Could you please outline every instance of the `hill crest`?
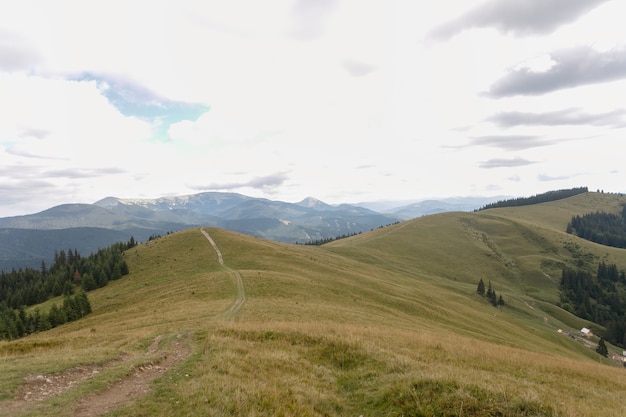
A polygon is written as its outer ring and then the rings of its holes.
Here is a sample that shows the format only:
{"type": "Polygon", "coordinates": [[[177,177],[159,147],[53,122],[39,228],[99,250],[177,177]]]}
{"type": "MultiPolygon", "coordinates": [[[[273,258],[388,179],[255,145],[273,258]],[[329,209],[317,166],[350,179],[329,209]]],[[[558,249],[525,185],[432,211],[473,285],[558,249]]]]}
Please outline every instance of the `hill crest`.
{"type": "Polygon", "coordinates": [[[154,239],[125,252],[131,274],[89,294],[95,311],[83,319],[15,342],[0,343],[8,372],[0,373],[0,386],[9,398],[34,371],[45,379],[90,364],[115,364],[98,370],[88,382],[78,382],[79,389],[54,398],[54,407],[34,402],[13,410],[32,415],[72,414],[78,397],[82,402],[127,379],[128,371],[158,366],[183,346],[191,352],[169,370],[140,401],[124,403],[124,415],[142,415],[157,408],[162,415],[402,415],[434,415],[443,409],[449,415],[504,415],[577,416],[621,415],[625,408],[620,400],[626,387],[626,373],[588,347],[597,339],[578,337],[579,329],[590,324],[558,308],[553,302],[561,265],[578,262],[577,254],[626,263],[624,251],[591,244],[561,231],[560,224],[575,212],[609,203],[608,196],[590,194],[535,206],[491,209],[475,213],[454,212],[427,216],[374,230],[318,247],[290,245],[216,228],[203,227],[215,243],[214,248],[198,227],[154,239]],[[479,278],[487,279],[504,299],[505,307],[494,308],[475,292],[479,278]],[[41,356],[54,359],[54,365],[37,359],[41,356]],[[246,298],[240,296],[239,280],[246,298]]]}

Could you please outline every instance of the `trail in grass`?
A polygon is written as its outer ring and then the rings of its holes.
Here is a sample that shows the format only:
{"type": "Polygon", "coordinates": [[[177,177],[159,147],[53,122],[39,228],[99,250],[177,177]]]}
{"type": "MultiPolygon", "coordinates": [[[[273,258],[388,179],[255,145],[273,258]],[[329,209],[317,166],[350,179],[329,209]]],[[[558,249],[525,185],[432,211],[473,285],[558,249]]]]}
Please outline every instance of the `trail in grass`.
{"type": "MultiPolygon", "coordinates": [[[[68,414],[59,409],[59,414],[77,417],[90,417],[101,416],[127,404],[149,393],[153,379],[161,376],[178,362],[186,358],[191,352],[188,342],[188,335],[178,334],[175,341],[163,351],[158,347],[163,335],[157,335],[145,354],[146,358],[145,362],[132,368],[127,375],[117,380],[103,390],[91,393],[77,400],[66,410],[68,414]]],[[[133,358],[129,355],[100,365],[92,364],[83,365],[55,374],[37,374],[28,376],[23,384],[17,389],[15,398],[0,402],[0,417],[13,417],[23,415],[37,415],[42,407],[48,407],[45,402],[75,387],[79,384],[98,377],[101,374],[116,366],[122,366],[133,358]]]]}
{"type": "Polygon", "coordinates": [[[219,248],[208,232],[201,228],[202,233],[210,243],[216,253],[218,258],[218,262],[222,269],[230,275],[235,283],[236,287],[236,299],[230,307],[219,315],[217,316],[226,320],[233,321],[236,315],[243,306],[246,300],[245,290],[243,280],[239,272],[225,265],[222,254],[219,248]]]}
{"type": "MultiPolygon", "coordinates": [[[[191,353],[187,341],[180,339],[184,336],[179,334],[177,340],[169,350],[156,359],[133,369],[128,375],[114,383],[103,391],[91,394],[77,401],[71,415],[75,417],[85,417],[100,416],[122,407],[130,402],[148,394],[151,390],[151,383],[158,377],[162,377],[167,370],[171,368],[178,362],[186,358],[191,353]]],[[[161,353],[158,345],[163,335],[159,335],[155,338],[146,355],[161,353]]]]}

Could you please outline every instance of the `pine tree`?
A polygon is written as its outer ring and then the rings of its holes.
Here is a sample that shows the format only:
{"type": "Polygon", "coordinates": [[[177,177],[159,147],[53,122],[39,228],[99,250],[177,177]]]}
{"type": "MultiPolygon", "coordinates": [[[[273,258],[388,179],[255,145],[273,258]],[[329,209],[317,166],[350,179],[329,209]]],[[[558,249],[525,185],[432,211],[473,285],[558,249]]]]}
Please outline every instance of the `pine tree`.
{"type": "Polygon", "coordinates": [[[492,286],[491,281],[489,281],[488,287],[487,289],[486,296],[493,306],[496,306],[498,301],[496,292],[495,291],[492,286]]]}
{"type": "Polygon", "coordinates": [[[605,343],[604,338],[600,338],[600,340],[596,349],[596,352],[605,357],[609,356],[608,355],[608,349],[605,343]]]}
{"type": "Polygon", "coordinates": [[[485,292],[485,286],[483,281],[482,278],[481,278],[478,284],[477,289],[477,293],[481,295],[482,296],[484,296],[485,292]]]}

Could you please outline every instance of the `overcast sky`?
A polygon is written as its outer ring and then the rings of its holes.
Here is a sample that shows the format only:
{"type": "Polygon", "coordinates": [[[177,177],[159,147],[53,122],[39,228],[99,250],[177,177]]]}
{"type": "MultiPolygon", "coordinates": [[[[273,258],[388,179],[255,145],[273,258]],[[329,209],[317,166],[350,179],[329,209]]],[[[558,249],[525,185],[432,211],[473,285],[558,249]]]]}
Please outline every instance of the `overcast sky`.
{"type": "Polygon", "coordinates": [[[508,0],[370,1],[366,0],[92,1],[24,1],[15,1],[0,11],[0,217],[36,212],[62,203],[92,203],[107,196],[148,198],[213,191],[236,192],[252,196],[295,202],[311,195],[329,203],[418,199],[453,196],[528,196],[551,190],[582,186],[614,192],[626,192],[626,24],[626,2],[618,0],[508,0]]]}

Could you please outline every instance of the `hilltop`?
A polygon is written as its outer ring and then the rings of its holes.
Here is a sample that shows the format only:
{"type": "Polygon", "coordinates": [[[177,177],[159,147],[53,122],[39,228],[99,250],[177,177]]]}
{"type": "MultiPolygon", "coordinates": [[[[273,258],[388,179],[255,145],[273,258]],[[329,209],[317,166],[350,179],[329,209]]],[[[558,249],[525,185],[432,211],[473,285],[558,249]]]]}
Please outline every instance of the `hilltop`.
{"type": "Polygon", "coordinates": [[[293,203],[251,197],[235,193],[206,192],[191,195],[169,196],[151,199],[106,197],[92,204],[64,204],[50,208],[38,213],[0,218],[0,270],[9,271],[14,268],[38,267],[42,261],[51,262],[54,249],[75,249],[86,255],[116,242],[126,241],[132,237],[139,241],[148,241],[151,237],[195,227],[206,226],[221,228],[271,240],[289,243],[313,243],[356,234],[407,219],[447,211],[471,211],[496,198],[462,197],[439,200],[430,200],[407,205],[401,202],[343,204],[331,205],[312,197],[293,203]]]}
{"type": "MultiPolygon", "coordinates": [[[[564,232],[570,217],[600,210],[619,213],[624,196],[587,192],[567,199],[522,207],[493,208],[474,213],[459,212],[430,215],[319,246],[302,246],[275,242],[216,228],[195,228],[163,236],[124,253],[131,274],[89,294],[94,311],[84,319],[15,341],[0,343],[0,415],[75,415],[111,411],[103,404],[114,404],[114,415],[326,415],[605,416],[624,415],[623,393],[626,388],[626,371],[610,358],[601,357],[578,337],[570,338],[557,331],[574,334],[589,323],[557,307],[559,278],[562,266],[596,265],[602,259],[626,270],[626,251],[589,242],[564,232]],[[489,280],[506,304],[495,309],[475,292],[480,279],[489,280]],[[134,386],[143,387],[126,399],[115,388],[134,386]]],[[[611,355],[622,350],[609,345],[611,355]]]]}
{"type": "Polygon", "coordinates": [[[272,240],[291,243],[298,242],[303,243],[363,232],[399,221],[401,216],[381,213],[366,208],[345,204],[333,206],[310,197],[298,203],[291,203],[251,197],[234,193],[207,192],[191,195],[162,197],[154,199],[123,199],[109,196],[92,204],[65,204],[29,215],[0,218],[0,270],[29,266],[36,267],[44,260],[50,262],[54,250],[59,250],[58,246],[46,244],[52,240],[62,237],[58,244],[68,245],[63,249],[76,249],[86,254],[121,240],[128,240],[131,236],[140,241],[147,241],[150,237],[204,225],[226,229],[272,240]]]}

